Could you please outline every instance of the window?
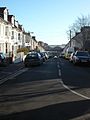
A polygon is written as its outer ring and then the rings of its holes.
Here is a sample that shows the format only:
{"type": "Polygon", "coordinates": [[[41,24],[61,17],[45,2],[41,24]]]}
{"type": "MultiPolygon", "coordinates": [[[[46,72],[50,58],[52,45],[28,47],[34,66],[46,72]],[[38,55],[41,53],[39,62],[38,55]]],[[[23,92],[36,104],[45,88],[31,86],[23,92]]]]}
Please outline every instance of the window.
{"type": "Polygon", "coordinates": [[[5,34],[7,37],[8,33],[9,30],[7,25],[5,28],[5,34]]]}
{"type": "Polygon", "coordinates": [[[20,33],[18,33],[18,40],[20,40],[20,33]]]}
{"type": "Polygon", "coordinates": [[[12,31],[12,35],[11,39],[14,39],[14,31],[12,31]]]}

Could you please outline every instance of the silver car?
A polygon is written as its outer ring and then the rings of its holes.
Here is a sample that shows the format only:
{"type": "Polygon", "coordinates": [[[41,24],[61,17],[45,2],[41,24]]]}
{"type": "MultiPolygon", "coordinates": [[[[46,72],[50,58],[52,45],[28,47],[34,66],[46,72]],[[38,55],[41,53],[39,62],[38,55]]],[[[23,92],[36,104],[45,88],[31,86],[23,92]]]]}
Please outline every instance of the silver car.
{"type": "Polygon", "coordinates": [[[73,63],[76,64],[82,64],[80,63],[86,64],[90,64],[90,56],[88,51],[76,51],[73,57],[73,63]]]}

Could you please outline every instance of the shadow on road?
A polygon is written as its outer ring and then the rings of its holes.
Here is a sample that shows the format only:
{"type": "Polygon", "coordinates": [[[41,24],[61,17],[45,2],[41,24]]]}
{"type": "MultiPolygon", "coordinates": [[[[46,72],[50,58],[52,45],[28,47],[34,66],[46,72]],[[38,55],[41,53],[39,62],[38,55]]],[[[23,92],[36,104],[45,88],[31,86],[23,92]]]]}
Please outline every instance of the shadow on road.
{"type": "MultiPolygon", "coordinates": [[[[36,109],[32,110],[25,111],[18,113],[8,115],[4,116],[0,116],[0,120],[69,120],[80,116],[85,114],[86,112],[89,113],[90,113],[90,101],[88,100],[81,100],[79,101],[75,101],[63,103],[55,104],[51,105],[36,109]]],[[[84,120],[89,120],[90,118],[86,119],[84,120]]]]}
{"type": "MultiPolygon", "coordinates": [[[[74,96],[70,94],[68,90],[63,87],[60,83],[60,77],[58,77],[58,74],[57,64],[53,64],[53,61],[51,61],[51,62],[39,67],[39,70],[38,67],[36,67],[31,70],[29,70],[24,74],[20,75],[12,80],[7,81],[5,85],[1,88],[3,88],[1,92],[0,90],[1,95],[1,99],[0,103],[2,108],[1,111],[1,113],[5,114],[2,116],[0,116],[0,120],[68,120],[85,115],[86,114],[90,114],[90,100],[82,100],[79,97],[77,101],[77,96],[74,96]],[[13,110],[15,112],[10,111],[9,109],[13,110]],[[5,113],[9,113],[7,116],[5,113]],[[18,109],[21,107],[21,108],[19,111],[18,109]],[[33,106],[37,106],[36,108],[33,106]],[[5,108],[5,112],[2,111],[4,111],[5,108]],[[73,98],[75,97],[76,99],[73,98]],[[17,114],[16,112],[17,110],[17,114]]],[[[68,67],[66,65],[64,71],[65,72],[62,76],[63,81],[68,84],[74,86],[73,90],[74,89],[76,89],[81,86],[78,84],[77,83],[75,77],[72,76],[68,76],[71,74],[71,71],[68,71],[68,67]],[[71,84],[71,80],[68,78],[71,77],[71,78],[73,82],[71,84]],[[73,80],[72,77],[74,78],[73,80]]],[[[87,86],[85,87],[90,87],[90,84],[87,86]]],[[[89,120],[90,118],[89,118],[85,120],[89,120]]],[[[75,72],[76,70],[75,71],[73,70],[72,72],[75,72]]]]}
{"type": "Polygon", "coordinates": [[[70,86],[74,86],[78,88],[90,88],[90,67],[88,66],[82,65],[78,65],[76,66],[69,62],[69,61],[64,60],[62,61],[61,61],[60,65],[62,62],[65,63],[61,65],[62,79],[65,85],[70,86]]]}

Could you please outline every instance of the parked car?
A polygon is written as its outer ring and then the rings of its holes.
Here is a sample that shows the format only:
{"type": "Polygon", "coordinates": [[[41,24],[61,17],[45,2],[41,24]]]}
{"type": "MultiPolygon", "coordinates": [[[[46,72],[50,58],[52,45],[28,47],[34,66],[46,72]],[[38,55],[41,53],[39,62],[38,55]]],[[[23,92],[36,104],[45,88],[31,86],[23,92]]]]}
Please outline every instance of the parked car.
{"type": "Polygon", "coordinates": [[[46,60],[46,59],[45,55],[41,52],[40,53],[41,57],[42,57],[44,63],[46,60]]]}
{"type": "Polygon", "coordinates": [[[31,52],[30,54],[29,52],[25,58],[24,63],[25,67],[31,66],[40,65],[43,63],[43,60],[40,54],[40,53],[35,52],[31,52]]]}
{"type": "Polygon", "coordinates": [[[73,63],[76,64],[82,64],[80,63],[86,64],[90,64],[90,56],[88,52],[89,51],[76,51],[73,57],[73,63]]]}
{"type": "Polygon", "coordinates": [[[42,53],[45,57],[46,61],[49,57],[48,54],[46,52],[42,52],[42,53]]]}
{"type": "Polygon", "coordinates": [[[8,62],[7,61],[6,55],[5,57],[4,53],[0,52],[0,66],[7,66],[8,62]]]}

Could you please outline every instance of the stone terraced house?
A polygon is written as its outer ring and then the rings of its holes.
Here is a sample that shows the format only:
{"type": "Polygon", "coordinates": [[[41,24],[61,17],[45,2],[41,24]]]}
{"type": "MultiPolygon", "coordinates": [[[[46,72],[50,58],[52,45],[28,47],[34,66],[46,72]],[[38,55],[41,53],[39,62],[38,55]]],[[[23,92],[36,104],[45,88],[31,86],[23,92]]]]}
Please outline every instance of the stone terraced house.
{"type": "Polygon", "coordinates": [[[17,50],[18,48],[27,47],[31,50],[33,50],[37,48],[38,47],[39,49],[43,49],[44,50],[41,46],[39,46],[37,41],[34,36],[33,38],[30,34],[30,33],[25,32],[25,31],[22,25],[16,20],[14,15],[10,15],[8,9],[5,7],[0,7],[0,52],[2,52],[6,54],[8,57],[8,55],[17,56],[17,50]]]}

